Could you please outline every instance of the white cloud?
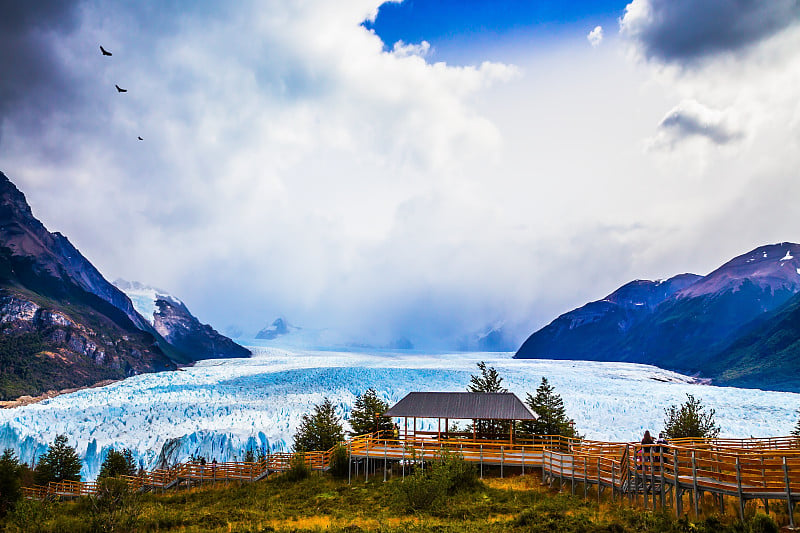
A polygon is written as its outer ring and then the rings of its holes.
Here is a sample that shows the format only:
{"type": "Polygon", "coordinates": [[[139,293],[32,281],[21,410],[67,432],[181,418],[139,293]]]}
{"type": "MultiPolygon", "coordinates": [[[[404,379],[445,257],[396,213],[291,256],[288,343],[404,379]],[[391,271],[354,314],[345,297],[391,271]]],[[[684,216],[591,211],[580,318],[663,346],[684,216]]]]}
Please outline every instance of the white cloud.
{"type": "Polygon", "coordinates": [[[0,153],[3,169],[27,195],[37,216],[52,230],[62,231],[110,278],[136,279],[176,293],[203,320],[221,328],[235,322],[251,333],[281,314],[300,326],[340,329],[382,342],[404,334],[416,344],[436,339],[503,320],[522,335],[574,306],[605,295],[629,279],[667,276],[686,271],[705,273],[725,259],[761,243],[794,240],[785,222],[800,216],[790,200],[800,195],[800,183],[790,178],[800,164],[797,132],[798,36],[789,30],[755,45],[747,57],[711,63],[691,73],[676,73],[649,63],[627,62],[616,38],[595,49],[565,41],[546,48],[520,47],[506,60],[457,67],[390,50],[359,22],[376,12],[378,1],[199,4],[171,15],[134,4],[112,7],[100,2],[85,6],[78,30],[52,43],[83,100],[62,108],[34,131],[12,116],[2,123],[0,153]],[[664,128],[687,128],[686,118],[714,117],[716,122],[744,135],[727,150],[703,137],[675,142],[673,150],[643,151],[640,144],[664,128]],[[111,59],[93,53],[99,41],[115,52],[111,59]],[[671,127],[663,117],[673,107],[682,112],[671,127]],[[702,101],[700,111],[675,104],[702,101]],[[125,95],[115,94],[114,82],[130,89],[125,95]],[[771,184],[768,191],[754,185],[760,178],[771,184]],[[696,168],[698,149],[708,163],[696,168]]]}
{"type": "Polygon", "coordinates": [[[587,34],[587,39],[592,47],[596,48],[602,43],[603,37],[603,31],[602,27],[598,25],[592,30],[587,34]]]}
{"type": "Polygon", "coordinates": [[[427,56],[430,51],[430,43],[424,40],[417,44],[408,43],[408,45],[401,40],[394,43],[393,49],[393,53],[398,56],[403,57],[411,55],[422,57],[427,56]]]}

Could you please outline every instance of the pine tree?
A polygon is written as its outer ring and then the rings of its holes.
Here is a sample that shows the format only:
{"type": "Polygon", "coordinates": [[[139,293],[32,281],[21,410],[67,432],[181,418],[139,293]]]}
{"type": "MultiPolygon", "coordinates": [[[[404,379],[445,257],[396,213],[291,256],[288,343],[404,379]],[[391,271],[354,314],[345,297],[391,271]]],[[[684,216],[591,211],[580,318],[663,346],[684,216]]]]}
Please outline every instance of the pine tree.
{"type": "Polygon", "coordinates": [[[294,438],[294,451],[299,452],[323,450],[327,450],[344,440],[344,436],[341,418],[336,414],[335,407],[329,399],[325,398],[322,404],[315,406],[312,414],[304,414],[294,438]]]}
{"type": "Polygon", "coordinates": [[[481,372],[481,375],[472,375],[470,379],[470,383],[467,387],[468,392],[477,393],[505,393],[509,391],[501,386],[502,378],[494,367],[487,368],[485,362],[482,361],[476,364],[481,372]]]}
{"type": "Polygon", "coordinates": [[[137,468],[131,450],[125,449],[121,452],[111,448],[102,464],[98,475],[98,479],[108,478],[122,476],[135,476],[137,472],[137,468]]]}
{"type": "Polygon", "coordinates": [[[68,446],[67,435],[58,435],[48,450],[40,459],[36,467],[34,479],[37,485],[45,485],[52,481],[61,481],[65,480],[80,481],[81,462],[75,448],[68,446]]]}
{"type": "Polygon", "coordinates": [[[688,401],[680,406],[673,405],[665,410],[664,432],[668,438],[681,438],[685,437],[702,438],[716,438],[720,432],[720,427],[715,424],[714,415],[716,410],[712,409],[704,413],[704,407],[699,399],[695,399],[692,394],[687,394],[688,401]]]}
{"type": "Polygon", "coordinates": [[[537,416],[537,420],[530,422],[521,422],[520,431],[524,433],[536,435],[558,435],[573,438],[578,436],[575,430],[573,421],[567,417],[562,398],[558,395],[545,377],[543,377],[540,385],[537,389],[535,398],[528,392],[525,403],[537,416]]]}
{"type": "MultiPolygon", "coordinates": [[[[480,371],[480,375],[472,375],[470,379],[470,383],[467,387],[467,391],[473,393],[508,393],[507,389],[501,386],[503,378],[499,374],[494,367],[487,367],[484,361],[480,361],[477,365],[480,371]]],[[[494,437],[508,434],[510,429],[510,422],[502,420],[475,420],[475,429],[477,433],[489,437],[494,437]]],[[[466,429],[473,429],[469,427],[466,429]]]]}
{"type": "Polygon", "coordinates": [[[800,419],[799,417],[797,424],[794,429],[791,433],[792,435],[800,437],[800,419]]]}
{"type": "Polygon", "coordinates": [[[0,459],[0,518],[13,508],[21,496],[21,483],[20,479],[22,468],[13,450],[9,449],[5,449],[0,459]]]}
{"type": "Polygon", "coordinates": [[[348,421],[352,429],[351,435],[360,435],[380,431],[387,431],[391,432],[394,428],[391,418],[380,416],[389,408],[388,403],[379,398],[375,389],[369,388],[364,394],[357,396],[348,421]]]}

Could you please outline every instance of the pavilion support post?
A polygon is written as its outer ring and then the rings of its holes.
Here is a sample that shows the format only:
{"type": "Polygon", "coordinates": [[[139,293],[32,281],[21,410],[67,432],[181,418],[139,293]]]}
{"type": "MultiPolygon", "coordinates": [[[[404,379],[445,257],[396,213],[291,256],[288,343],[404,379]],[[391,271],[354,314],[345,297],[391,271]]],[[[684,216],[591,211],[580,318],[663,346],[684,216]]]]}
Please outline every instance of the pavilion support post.
{"type": "Polygon", "coordinates": [[[480,478],[483,479],[483,446],[481,443],[480,448],[480,478]]]}
{"type": "Polygon", "coordinates": [[[408,423],[408,417],[404,417],[404,440],[407,441],[408,439],[408,426],[407,421],[408,423]]]}
{"type": "Polygon", "coordinates": [[[348,445],[348,484],[351,484],[352,480],[352,449],[350,445],[348,445]]]}
{"type": "Polygon", "coordinates": [[[473,441],[476,440],[476,420],[474,419],[472,419],[472,425],[473,441]]]}
{"type": "Polygon", "coordinates": [[[445,418],[445,439],[449,438],[449,418],[445,418]]]}
{"type": "Polygon", "coordinates": [[[382,481],[386,482],[387,480],[387,445],[385,439],[384,442],[384,480],[382,481]]]}
{"type": "Polygon", "coordinates": [[[368,480],[369,470],[369,438],[366,442],[366,451],[365,470],[364,468],[365,476],[365,482],[369,481],[368,480]]]}
{"type": "Polygon", "coordinates": [[[437,421],[437,440],[441,441],[441,418],[438,418],[437,421]]]}
{"type": "Polygon", "coordinates": [[[501,476],[499,477],[503,478],[504,462],[504,448],[505,447],[501,446],[501,459],[500,470],[501,476]]]}

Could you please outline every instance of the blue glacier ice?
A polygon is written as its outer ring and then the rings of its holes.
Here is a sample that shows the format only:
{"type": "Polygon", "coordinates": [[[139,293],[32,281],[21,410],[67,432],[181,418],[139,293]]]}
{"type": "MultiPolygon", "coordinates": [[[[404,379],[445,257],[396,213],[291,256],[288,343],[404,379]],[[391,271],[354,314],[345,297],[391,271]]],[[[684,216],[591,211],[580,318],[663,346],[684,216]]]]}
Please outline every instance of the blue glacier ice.
{"type": "MultiPolygon", "coordinates": [[[[440,354],[380,352],[368,353],[291,350],[252,346],[253,358],[247,359],[208,360],[178,371],[135,376],[101,388],[83,390],[24,407],[0,410],[0,448],[11,447],[29,464],[42,454],[57,434],[66,433],[84,461],[83,479],[94,479],[110,447],[131,449],[138,463],[145,468],[188,459],[192,455],[223,461],[241,458],[247,448],[265,452],[288,451],[301,417],[328,396],[346,420],[357,395],[372,387],[391,405],[409,392],[422,390],[463,391],[480,360],[498,369],[504,379],[503,384],[523,399],[528,392],[533,393],[544,375],[555,387],[580,432],[588,438],[602,440],[639,440],[645,430],[659,431],[667,405],[683,403],[688,392],[701,399],[708,408],[714,408],[723,436],[738,437],[788,435],[796,422],[800,399],[799,394],[703,385],[688,377],[646,365],[576,361],[513,360],[511,353],[470,353],[440,354]]],[[[425,420],[424,427],[434,429],[437,420],[425,420]]]]}

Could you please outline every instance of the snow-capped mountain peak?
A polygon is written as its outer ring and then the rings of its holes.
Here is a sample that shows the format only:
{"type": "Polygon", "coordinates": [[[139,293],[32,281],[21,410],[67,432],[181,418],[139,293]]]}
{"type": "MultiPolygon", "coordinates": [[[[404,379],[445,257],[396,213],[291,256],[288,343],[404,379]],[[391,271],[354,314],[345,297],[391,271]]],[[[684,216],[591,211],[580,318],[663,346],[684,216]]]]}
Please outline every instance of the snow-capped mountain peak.
{"type": "Polygon", "coordinates": [[[176,297],[161,289],[146,285],[136,281],[129,281],[119,278],[112,283],[127,295],[131,300],[136,311],[140,314],[152,325],[154,325],[154,316],[158,309],[156,304],[157,300],[163,300],[177,306],[184,306],[183,302],[176,297]]]}

